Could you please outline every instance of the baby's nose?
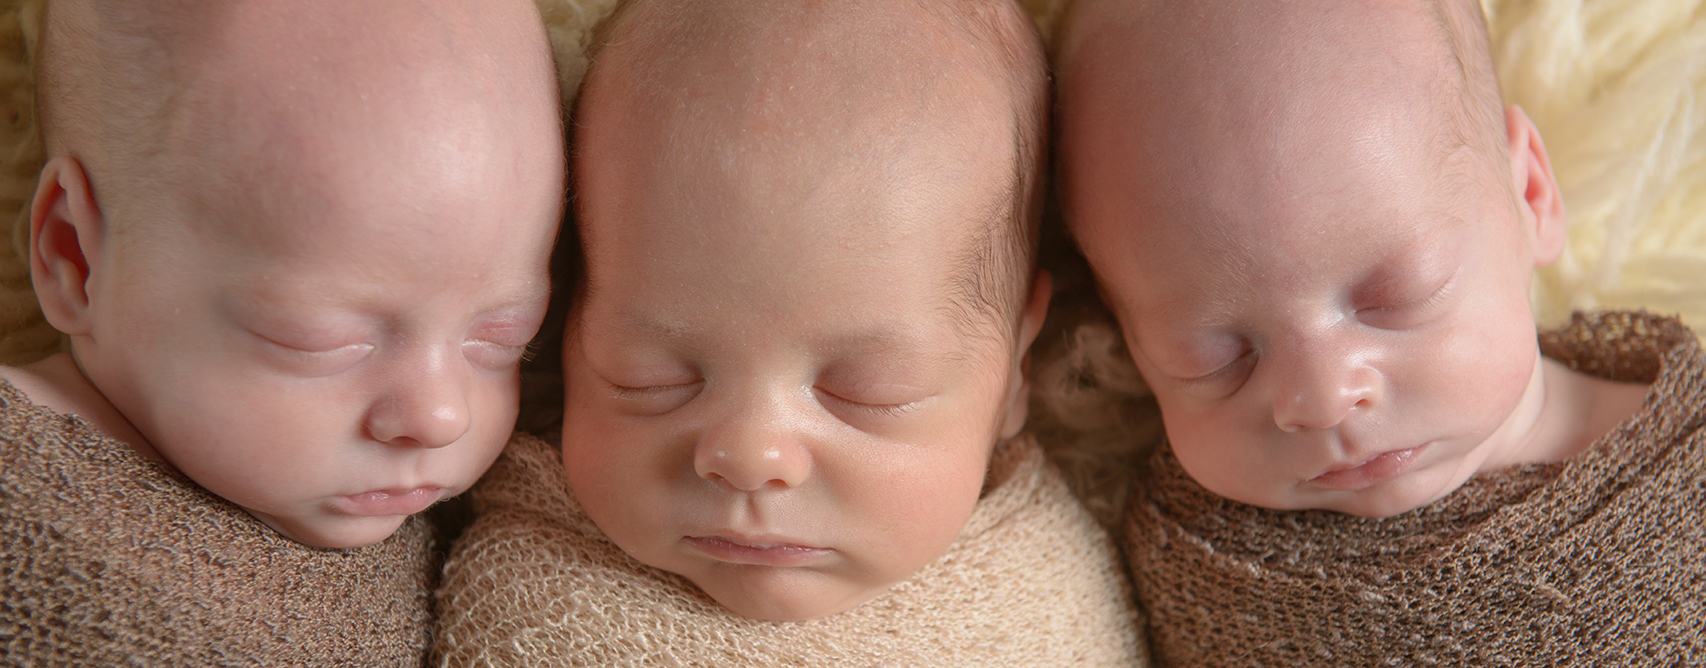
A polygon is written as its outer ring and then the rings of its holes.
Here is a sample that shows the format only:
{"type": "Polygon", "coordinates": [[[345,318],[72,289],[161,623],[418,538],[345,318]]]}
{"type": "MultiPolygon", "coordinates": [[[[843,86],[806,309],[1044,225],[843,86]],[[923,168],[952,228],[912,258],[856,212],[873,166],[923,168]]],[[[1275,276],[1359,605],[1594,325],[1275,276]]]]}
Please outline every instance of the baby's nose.
{"type": "Polygon", "coordinates": [[[398,446],[433,448],[445,447],[459,440],[470,429],[471,421],[467,384],[469,380],[457,372],[452,364],[434,362],[417,369],[416,373],[400,374],[389,381],[390,386],[370,408],[367,429],[374,440],[398,446]]]}
{"type": "Polygon", "coordinates": [[[1298,362],[1276,370],[1281,377],[1275,394],[1273,411],[1275,424],[1285,432],[1328,429],[1339,425],[1355,410],[1368,408],[1378,400],[1380,390],[1379,373],[1351,356],[1321,351],[1300,351],[1298,362]]]}
{"type": "Polygon", "coordinates": [[[786,489],[802,485],[810,475],[811,456],[803,436],[784,419],[768,416],[759,411],[729,417],[706,430],[697,443],[694,460],[696,472],[700,477],[742,492],[752,492],[768,489],[786,489]]]}

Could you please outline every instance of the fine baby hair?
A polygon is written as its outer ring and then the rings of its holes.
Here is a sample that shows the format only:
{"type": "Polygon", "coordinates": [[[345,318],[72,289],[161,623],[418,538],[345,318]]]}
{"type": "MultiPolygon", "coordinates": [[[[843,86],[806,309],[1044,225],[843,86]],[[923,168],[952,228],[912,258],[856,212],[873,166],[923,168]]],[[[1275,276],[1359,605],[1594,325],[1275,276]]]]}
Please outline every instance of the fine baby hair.
{"type": "Polygon", "coordinates": [[[541,35],[507,48],[486,43],[480,31],[519,31],[532,10],[477,16],[470,7],[371,7],[442,27],[433,39],[380,34],[323,45],[315,40],[351,25],[331,6],[304,5],[76,2],[50,3],[37,62],[42,133],[48,156],[31,214],[32,278],[47,319],[70,338],[70,354],[44,361],[42,384],[22,380],[27,395],[38,387],[111,434],[234,503],[294,540],[318,546],[349,547],[381,541],[409,515],[472,484],[506,439],[517,409],[516,362],[539,321],[548,289],[545,264],[563,200],[554,89],[541,35]]]}

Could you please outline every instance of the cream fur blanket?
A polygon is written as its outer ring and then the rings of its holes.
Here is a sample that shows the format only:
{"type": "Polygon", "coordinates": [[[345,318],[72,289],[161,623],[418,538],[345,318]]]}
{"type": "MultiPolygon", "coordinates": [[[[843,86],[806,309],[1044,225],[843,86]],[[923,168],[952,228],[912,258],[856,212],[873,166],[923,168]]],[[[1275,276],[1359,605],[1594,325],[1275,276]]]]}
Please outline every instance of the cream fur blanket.
{"type": "Polygon", "coordinates": [[[812,622],[765,622],[733,616],[683,578],[639,564],[604,537],[571,497],[557,448],[529,436],[518,436],[473,493],[478,517],[453,549],[438,596],[440,664],[451,666],[575,665],[674,666],[1141,666],[1147,663],[1129,593],[1108,536],[1086,515],[1032,441],[1019,439],[999,448],[991,464],[991,479],[1001,481],[987,493],[947,554],[886,594],[848,612],[812,622]]]}

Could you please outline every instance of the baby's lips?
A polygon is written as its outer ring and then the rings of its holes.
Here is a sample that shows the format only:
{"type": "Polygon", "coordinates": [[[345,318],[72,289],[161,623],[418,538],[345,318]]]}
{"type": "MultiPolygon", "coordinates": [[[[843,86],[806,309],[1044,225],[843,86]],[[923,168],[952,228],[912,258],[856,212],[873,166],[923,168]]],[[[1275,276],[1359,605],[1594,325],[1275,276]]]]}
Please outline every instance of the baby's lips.
{"type": "Polygon", "coordinates": [[[1331,469],[1308,482],[1339,491],[1355,491],[1396,478],[1407,472],[1414,462],[1416,456],[1425,446],[1410,448],[1382,453],[1360,464],[1353,463],[1331,469]]]}
{"type": "Polygon", "coordinates": [[[432,486],[423,486],[408,489],[376,490],[338,497],[336,504],[341,512],[352,515],[363,516],[380,516],[411,515],[422,511],[438,501],[443,496],[443,488],[432,486]]]}
{"type": "Polygon", "coordinates": [[[720,561],[739,564],[786,567],[799,566],[834,552],[828,548],[802,545],[790,539],[775,537],[750,537],[708,535],[704,536],[688,536],[683,539],[698,550],[720,561]]]}

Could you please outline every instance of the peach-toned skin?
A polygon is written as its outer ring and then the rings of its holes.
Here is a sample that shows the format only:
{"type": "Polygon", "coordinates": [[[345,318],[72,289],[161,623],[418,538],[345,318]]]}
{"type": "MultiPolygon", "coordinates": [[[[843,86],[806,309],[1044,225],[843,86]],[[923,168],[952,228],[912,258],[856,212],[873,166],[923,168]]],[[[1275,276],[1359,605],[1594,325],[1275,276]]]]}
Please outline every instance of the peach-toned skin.
{"type": "Polygon", "coordinates": [[[1527,293],[1533,270],[1557,258],[1563,245],[1563,209],[1539,134],[1519,108],[1509,108],[1490,145],[1504,144],[1496,156],[1448,139],[1442,78],[1454,76],[1445,47],[1413,3],[1263,2],[1158,3],[1139,20],[1137,3],[1082,2],[1065,48],[1061,107],[1065,199],[1070,219],[1140,369],[1160,403],[1169,440],[1184,469],[1207,489],[1233,500],[1276,509],[1320,508],[1377,518],[1413,510],[1452,492],[1478,471],[1569,458],[1636,409],[1647,388],[1592,379],[1540,357],[1527,293]]]}
{"type": "MultiPolygon", "coordinates": [[[[77,415],[242,508],[290,539],[314,546],[351,547],[383,541],[411,514],[472,485],[506,443],[517,411],[519,357],[542,319],[548,292],[548,256],[561,214],[564,172],[556,90],[541,24],[530,2],[226,2],[176,39],[185,88],[150,174],[125,173],[98,148],[70,146],[44,168],[32,212],[32,270],[49,321],[70,336],[72,353],[3,373],[37,403],[77,415]]],[[[64,1],[54,11],[85,12],[87,5],[64,1]]]]}
{"type": "MultiPolygon", "coordinates": [[[[615,544],[646,564],[684,575],[733,613],[759,619],[798,620],[829,616],[866,602],[936,559],[955,539],[978,500],[993,443],[1017,432],[1025,417],[1022,359],[1046,311],[1048,281],[1037,280],[1018,324],[985,312],[957,322],[950,299],[963,272],[954,261],[1005,206],[1015,155],[1011,93],[997,72],[951,64],[969,50],[950,35],[933,42],[885,32],[883,26],[941,25],[918,8],[806,9],[728,2],[721,11],[690,21],[705,32],[665,40],[682,57],[658,64],[660,94],[626,87],[627,78],[595,84],[582,108],[578,177],[590,283],[565,343],[568,394],[563,441],[564,464],[577,500],[615,544]]],[[[604,58],[636,57],[613,47],[604,58]]]]}

